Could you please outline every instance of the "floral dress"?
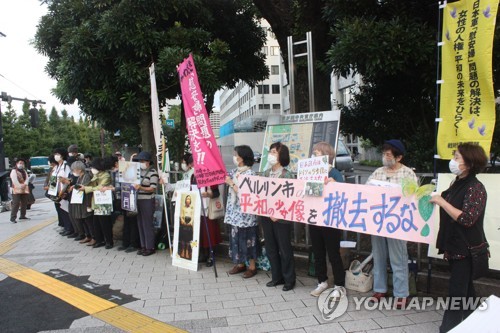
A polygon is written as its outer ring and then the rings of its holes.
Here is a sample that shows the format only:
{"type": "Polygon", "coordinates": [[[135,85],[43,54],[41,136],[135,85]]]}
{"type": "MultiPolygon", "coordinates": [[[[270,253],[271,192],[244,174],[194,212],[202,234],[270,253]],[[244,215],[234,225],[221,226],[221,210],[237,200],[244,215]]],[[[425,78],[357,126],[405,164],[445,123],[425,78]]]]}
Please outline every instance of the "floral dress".
{"type": "MultiPolygon", "coordinates": [[[[228,196],[226,207],[226,212],[224,222],[230,226],[230,243],[229,254],[234,264],[246,263],[244,262],[250,259],[256,259],[259,253],[258,228],[257,218],[256,215],[242,213],[239,198],[236,192],[230,190],[228,196]]],[[[236,179],[235,176],[238,172],[240,176],[247,175],[255,175],[255,173],[250,169],[239,171],[235,169],[228,174],[231,178],[236,179]]]]}

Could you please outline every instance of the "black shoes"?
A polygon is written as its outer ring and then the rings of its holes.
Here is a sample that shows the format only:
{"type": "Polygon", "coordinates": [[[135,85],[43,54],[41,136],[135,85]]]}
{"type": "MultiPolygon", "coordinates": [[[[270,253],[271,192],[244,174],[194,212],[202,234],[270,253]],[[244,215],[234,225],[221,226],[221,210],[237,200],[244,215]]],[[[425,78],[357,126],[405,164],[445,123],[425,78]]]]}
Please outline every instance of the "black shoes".
{"type": "Polygon", "coordinates": [[[63,236],[68,236],[74,234],[72,232],[68,231],[63,231],[63,232],[59,234],[63,236]]]}
{"type": "Polygon", "coordinates": [[[285,284],[285,280],[273,281],[272,280],[265,285],[268,287],[274,287],[278,285],[285,284]]]}
{"type": "Polygon", "coordinates": [[[212,267],[214,263],[212,258],[210,256],[206,262],[206,267],[212,267]]]}
{"type": "Polygon", "coordinates": [[[29,220],[31,219],[25,216],[23,217],[18,218],[21,220],[29,220]]]}
{"type": "Polygon", "coordinates": [[[124,251],[126,253],[136,252],[138,249],[132,246],[127,247],[124,251]]]}
{"type": "Polygon", "coordinates": [[[67,238],[74,238],[78,237],[78,233],[69,233],[71,234],[67,235],[67,238]]]}
{"type": "Polygon", "coordinates": [[[290,284],[285,284],[282,289],[284,291],[289,291],[293,289],[295,285],[295,282],[294,282],[290,284]]]}
{"type": "Polygon", "coordinates": [[[92,246],[94,248],[99,248],[105,246],[105,243],[103,242],[99,243],[97,243],[92,246]]]}
{"type": "Polygon", "coordinates": [[[11,219],[10,222],[12,223],[16,223],[18,222],[14,219],[11,219]]]}
{"type": "Polygon", "coordinates": [[[105,249],[109,249],[113,248],[113,244],[109,244],[109,243],[105,245],[105,249]]]}
{"type": "Polygon", "coordinates": [[[80,241],[86,238],[85,236],[81,235],[80,235],[74,238],[76,239],[73,240],[77,241],[80,241]]]}
{"type": "Polygon", "coordinates": [[[142,255],[144,256],[148,256],[154,254],[156,251],[153,249],[147,250],[149,249],[146,249],[142,251],[142,255]]]}

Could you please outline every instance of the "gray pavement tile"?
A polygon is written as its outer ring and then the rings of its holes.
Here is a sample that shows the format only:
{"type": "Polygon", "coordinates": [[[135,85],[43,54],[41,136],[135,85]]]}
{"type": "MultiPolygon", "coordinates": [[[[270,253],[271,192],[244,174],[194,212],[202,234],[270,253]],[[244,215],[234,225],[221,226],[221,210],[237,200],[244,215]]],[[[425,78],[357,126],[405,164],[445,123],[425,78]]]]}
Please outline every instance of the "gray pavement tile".
{"type": "Polygon", "coordinates": [[[175,305],[175,299],[153,299],[151,300],[146,300],[144,306],[144,307],[159,306],[175,305]]]}
{"type": "Polygon", "coordinates": [[[236,332],[241,333],[245,333],[252,332],[250,329],[249,331],[245,325],[239,325],[241,326],[222,327],[211,328],[211,333],[232,333],[236,332]]]}
{"type": "Polygon", "coordinates": [[[159,310],[159,313],[170,313],[187,312],[191,311],[191,305],[187,304],[185,305],[181,305],[165,306],[161,306],[159,310]]]}
{"type": "Polygon", "coordinates": [[[357,311],[349,311],[349,308],[348,311],[349,315],[355,320],[376,318],[385,317],[387,317],[381,311],[377,310],[369,310],[361,309],[357,311]]]}
{"type": "Polygon", "coordinates": [[[250,324],[261,323],[262,321],[259,315],[242,315],[240,316],[228,317],[227,320],[229,326],[247,325],[250,324]]]}
{"type": "Polygon", "coordinates": [[[195,290],[191,290],[191,296],[208,296],[219,295],[219,289],[214,288],[212,289],[207,289],[195,290]]]}
{"type": "Polygon", "coordinates": [[[174,298],[189,297],[191,296],[191,292],[189,291],[162,291],[161,294],[161,298],[174,298]]]}
{"type": "Polygon", "coordinates": [[[277,321],[274,322],[261,323],[257,323],[251,324],[246,326],[249,331],[253,333],[259,333],[280,331],[284,329],[281,323],[277,321]]]}
{"type": "Polygon", "coordinates": [[[274,311],[265,313],[261,313],[260,316],[263,322],[279,321],[293,318],[297,318],[293,311],[289,310],[283,310],[281,311],[274,311]]]}
{"type": "Polygon", "coordinates": [[[174,321],[181,320],[193,320],[204,319],[208,319],[208,315],[207,311],[198,311],[194,312],[178,312],[174,313],[174,321]]]}
{"type": "Polygon", "coordinates": [[[211,302],[207,303],[196,303],[191,305],[192,309],[192,311],[211,310],[216,310],[223,309],[223,305],[222,302],[211,302]]]}
{"type": "Polygon", "coordinates": [[[254,298],[263,297],[267,296],[261,291],[263,290],[260,290],[256,291],[247,291],[240,293],[235,293],[236,300],[237,299],[241,299],[254,298]]]}
{"type": "Polygon", "coordinates": [[[305,330],[308,333],[344,333],[346,332],[339,323],[328,323],[326,324],[322,324],[322,325],[306,327],[305,330]]]}
{"type": "Polygon", "coordinates": [[[300,318],[290,319],[285,320],[281,321],[281,322],[283,326],[287,332],[289,330],[311,326],[314,326],[319,324],[315,317],[311,315],[307,316],[301,317],[300,318]]]}
{"type": "Polygon", "coordinates": [[[276,303],[271,304],[274,310],[277,311],[288,309],[294,309],[305,308],[305,307],[304,303],[300,300],[295,300],[297,301],[293,301],[276,303]]]}
{"type": "Polygon", "coordinates": [[[221,289],[230,288],[232,287],[230,282],[217,282],[213,283],[204,283],[204,287],[207,289],[221,289]]]}
{"type": "Polygon", "coordinates": [[[206,302],[226,301],[236,300],[234,294],[225,294],[223,295],[207,295],[206,298],[206,302]]]}
{"type": "Polygon", "coordinates": [[[283,302],[284,300],[282,296],[280,295],[276,295],[274,296],[270,296],[254,298],[253,301],[255,305],[269,304],[273,304],[283,302]]]}
{"type": "Polygon", "coordinates": [[[416,324],[417,324],[436,321],[442,320],[442,315],[438,313],[435,311],[427,311],[429,312],[424,312],[406,315],[406,317],[416,324]]]}
{"type": "Polygon", "coordinates": [[[219,294],[232,294],[243,293],[247,292],[247,291],[246,287],[242,286],[239,287],[220,288],[219,289],[219,294]]]}
{"type": "Polygon", "coordinates": [[[380,328],[380,327],[374,320],[370,319],[361,319],[357,320],[340,322],[339,323],[345,331],[350,332],[354,332],[358,331],[376,329],[380,328]]]}
{"type": "Polygon", "coordinates": [[[223,305],[224,309],[236,308],[249,306],[253,306],[254,304],[255,303],[251,300],[253,299],[245,299],[241,300],[235,300],[223,301],[223,305]]]}
{"type": "Polygon", "coordinates": [[[217,318],[221,317],[224,318],[228,318],[232,316],[240,316],[242,313],[239,308],[231,308],[227,309],[208,310],[208,314],[209,318],[217,318]]]}
{"type": "Polygon", "coordinates": [[[318,310],[314,315],[314,316],[318,321],[321,324],[339,323],[341,322],[350,321],[354,320],[350,317],[348,313],[345,313],[339,317],[329,320],[325,320],[321,314],[320,315],[318,310]]]}
{"type": "Polygon", "coordinates": [[[188,291],[197,290],[203,290],[204,288],[203,284],[199,283],[201,284],[193,284],[177,285],[177,290],[179,291],[190,290],[188,291]]]}
{"type": "Polygon", "coordinates": [[[91,316],[87,316],[82,318],[74,320],[71,325],[70,328],[76,328],[95,327],[101,327],[106,325],[106,323],[98,319],[91,316]]]}
{"type": "Polygon", "coordinates": [[[241,307],[240,310],[242,313],[249,314],[259,314],[263,313],[272,312],[273,310],[270,304],[264,304],[262,305],[257,305],[241,307]]]}
{"type": "Polygon", "coordinates": [[[188,304],[201,303],[199,302],[204,303],[205,301],[205,296],[198,296],[194,297],[176,297],[176,304],[179,305],[188,304]]]}
{"type": "Polygon", "coordinates": [[[373,319],[379,326],[383,328],[400,326],[409,325],[413,324],[413,323],[408,317],[403,315],[398,315],[400,316],[394,316],[378,318],[373,318],[373,319]]]}

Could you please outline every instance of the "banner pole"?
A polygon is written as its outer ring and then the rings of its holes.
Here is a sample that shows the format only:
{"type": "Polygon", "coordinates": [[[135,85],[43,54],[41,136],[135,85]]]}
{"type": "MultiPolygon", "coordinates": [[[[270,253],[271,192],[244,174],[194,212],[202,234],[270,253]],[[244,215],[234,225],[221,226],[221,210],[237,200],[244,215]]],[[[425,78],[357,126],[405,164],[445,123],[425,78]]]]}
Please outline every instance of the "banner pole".
{"type": "MultiPolygon", "coordinates": [[[[210,253],[210,257],[212,258],[213,266],[214,273],[216,278],[218,277],[216,266],[216,263],[215,256],[211,242],[210,232],[208,226],[207,217],[208,211],[205,214],[204,202],[203,204],[203,199],[200,188],[198,188],[201,200],[201,204],[203,215],[203,219],[205,226],[207,234],[208,241],[210,253]]],[[[200,240],[200,248],[201,246],[201,239],[200,240]]],[[[207,209],[208,210],[208,206],[207,209]]],[[[200,237],[201,238],[201,234],[200,237]]]]}

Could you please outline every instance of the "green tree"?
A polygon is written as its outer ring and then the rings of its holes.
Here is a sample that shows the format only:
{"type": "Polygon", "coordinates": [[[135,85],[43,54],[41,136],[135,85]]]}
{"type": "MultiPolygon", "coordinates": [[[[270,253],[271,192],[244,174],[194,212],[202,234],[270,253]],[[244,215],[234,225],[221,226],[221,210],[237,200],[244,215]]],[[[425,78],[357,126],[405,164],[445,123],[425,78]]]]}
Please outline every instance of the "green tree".
{"type": "MultiPolygon", "coordinates": [[[[351,104],[342,106],[342,130],[368,139],[377,145],[389,138],[402,138],[406,143],[410,152],[408,164],[427,171],[432,169],[433,158],[435,105],[436,105],[436,68],[437,53],[436,44],[438,5],[434,0],[410,0],[404,1],[390,0],[373,2],[369,1],[328,0],[324,9],[325,17],[331,25],[331,34],[334,40],[327,54],[329,63],[334,69],[336,74],[346,76],[353,72],[360,73],[363,79],[363,84],[355,93],[351,104]]],[[[499,70],[500,62],[494,60],[495,74],[494,81],[499,82],[499,70]]],[[[498,32],[495,46],[498,50],[498,32]]]]}
{"type": "Polygon", "coordinates": [[[150,105],[150,89],[148,66],[154,61],[156,65],[157,91],[161,102],[179,95],[179,86],[176,67],[191,51],[194,55],[202,89],[207,96],[207,104],[210,111],[214,92],[222,86],[232,87],[241,79],[252,85],[266,77],[268,73],[261,50],[266,37],[253,18],[254,11],[247,1],[199,0],[113,0],[105,1],[45,0],[49,7],[48,14],[42,17],[35,38],[35,45],[38,51],[49,58],[47,73],[58,81],[55,93],[63,103],[71,103],[77,99],[81,109],[92,121],[97,121],[108,130],[140,131],[144,150],[152,150],[153,144],[150,105]]]}

